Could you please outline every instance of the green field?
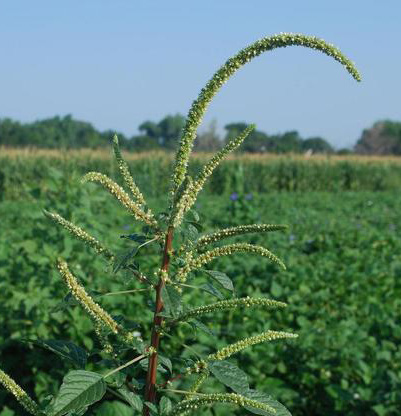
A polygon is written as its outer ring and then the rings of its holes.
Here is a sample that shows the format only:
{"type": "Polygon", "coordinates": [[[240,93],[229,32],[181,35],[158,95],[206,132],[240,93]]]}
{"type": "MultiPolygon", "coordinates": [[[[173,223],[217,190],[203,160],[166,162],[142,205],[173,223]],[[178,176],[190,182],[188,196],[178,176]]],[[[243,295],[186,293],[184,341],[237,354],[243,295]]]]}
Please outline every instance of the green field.
{"type": "MultiPolygon", "coordinates": [[[[213,335],[201,332],[195,334],[187,327],[179,327],[173,331],[174,341],[162,342],[162,354],[188,357],[189,351],[182,347],[183,341],[203,355],[240,338],[269,329],[296,331],[300,337],[293,341],[261,344],[244,351],[233,360],[249,375],[251,385],[276,397],[296,416],[333,415],[390,416],[399,414],[401,399],[401,237],[401,162],[396,159],[305,159],[301,157],[235,157],[224,163],[195,207],[204,222],[204,232],[231,225],[258,223],[284,223],[289,225],[289,231],[245,238],[248,242],[261,244],[275,252],[287,265],[286,271],[249,254],[216,260],[211,267],[225,272],[234,282],[237,296],[262,294],[289,303],[284,311],[250,313],[239,310],[204,323],[219,336],[217,342],[213,335]]],[[[64,374],[72,365],[31,342],[35,340],[70,340],[83,348],[92,349],[94,336],[91,322],[78,307],[62,301],[68,293],[55,270],[54,264],[58,254],[68,260],[76,275],[97,295],[114,290],[124,290],[141,287],[139,283],[121,272],[114,274],[84,246],[50,223],[42,213],[43,208],[56,212],[82,226],[119,254],[126,252],[132,243],[119,237],[139,229],[128,214],[99,187],[79,184],[80,175],[89,170],[100,170],[117,178],[115,165],[105,155],[77,154],[40,154],[7,152],[3,149],[0,162],[0,365],[34,396],[42,398],[56,392],[64,374]]],[[[166,194],[171,158],[161,155],[140,158],[130,157],[130,165],[149,198],[153,211],[162,210],[167,202],[159,197],[166,194]]],[[[99,301],[115,315],[122,315],[133,321],[145,339],[149,337],[150,314],[143,315],[141,305],[148,300],[145,292],[127,296],[99,297],[99,301]]],[[[92,407],[93,415],[130,415],[129,409],[107,396],[110,403],[92,407]]],[[[12,398],[0,389],[0,416],[25,415],[12,398]]],[[[157,252],[152,247],[139,253],[145,272],[158,267],[157,252]]],[[[191,305],[200,305],[203,299],[213,300],[212,295],[188,289],[184,297],[191,305]]],[[[205,409],[198,415],[244,415],[248,412],[216,406],[215,413],[205,409]]],[[[98,369],[95,357],[90,357],[87,369],[98,369]]],[[[174,374],[180,371],[182,362],[173,362],[174,374]]],[[[205,157],[199,157],[192,168],[196,169],[205,157]]],[[[233,296],[220,287],[221,296],[233,296]]]]}

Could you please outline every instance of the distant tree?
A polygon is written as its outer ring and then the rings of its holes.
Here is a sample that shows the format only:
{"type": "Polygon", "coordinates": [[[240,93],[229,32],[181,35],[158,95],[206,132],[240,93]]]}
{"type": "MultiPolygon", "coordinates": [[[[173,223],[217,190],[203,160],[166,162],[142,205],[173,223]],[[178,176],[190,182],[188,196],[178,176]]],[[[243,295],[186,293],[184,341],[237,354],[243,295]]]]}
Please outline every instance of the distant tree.
{"type": "Polygon", "coordinates": [[[214,119],[205,131],[199,134],[196,139],[194,143],[194,151],[199,152],[210,152],[215,151],[222,147],[222,142],[220,138],[217,133],[217,123],[214,119]]]}
{"type": "Polygon", "coordinates": [[[338,150],[337,150],[336,154],[341,155],[349,155],[353,153],[353,151],[351,149],[347,148],[342,148],[338,150]]]}
{"type": "Polygon", "coordinates": [[[161,130],[158,124],[155,123],[151,121],[145,121],[138,127],[139,131],[144,133],[144,136],[147,136],[154,139],[159,140],[161,136],[161,130]]]}
{"type": "Polygon", "coordinates": [[[179,114],[173,116],[169,115],[160,121],[158,125],[161,130],[161,144],[164,148],[173,150],[177,147],[179,138],[180,138],[185,122],[185,117],[179,114]]]}
{"type": "Polygon", "coordinates": [[[309,138],[302,141],[302,151],[306,152],[306,151],[310,150],[314,153],[333,153],[334,149],[332,147],[327,141],[320,137],[312,137],[314,138],[309,138]]]}
{"type": "Polygon", "coordinates": [[[25,131],[24,127],[21,123],[14,121],[9,118],[0,119],[0,145],[13,146],[23,146],[28,144],[26,134],[25,136],[25,131]]]}
{"type": "MultiPolygon", "coordinates": [[[[139,141],[145,143],[146,141],[144,138],[146,135],[149,139],[149,143],[152,143],[152,146],[159,147],[169,150],[175,149],[181,134],[181,132],[184,126],[185,120],[184,116],[178,114],[174,115],[169,115],[165,117],[158,123],[150,121],[146,121],[139,126],[139,130],[144,133],[139,141]],[[154,145],[156,141],[158,145],[154,145]]],[[[137,141],[135,137],[133,139],[137,141]]]]}
{"type": "MultiPolygon", "coordinates": [[[[258,130],[253,130],[249,135],[247,140],[243,144],[240,149],[240,151],[253,153],[257,153],[272,152],[276,151],[276,143],[274,139],[263,132],[258,130]]],[[[227,132],[223,142],[227,143],[244,131],[248,127],[248,123],[240,122],[238,123],[232,123],[225,126],[227,132]]]]}
{"type": "Polygon", "coordinates": [[[300,153],[302,150],[302,139],[297,131],[290,131],[276,137],[277,143],[276,149],[277,153],[300,153]]]}
{"type": "Polygon", "coordinates": [[[371,128],[363,130],[361,137],[357,142],[354,148],[355,152],[359,154],[368,154],[387,155],[392,154],[397,155],[401,155],[401,122],[397,122],[388,120],[380,121],[373,124],[371,128]]]}
{"type": "Polygon", "coordinates": [[[161,149],[161,147],[157,138],[148,136],[146,135],[138,135],[140,136],[135,136],[128,142],[128,146],[129,150],[140,151],[148,151],[161,149]]]}

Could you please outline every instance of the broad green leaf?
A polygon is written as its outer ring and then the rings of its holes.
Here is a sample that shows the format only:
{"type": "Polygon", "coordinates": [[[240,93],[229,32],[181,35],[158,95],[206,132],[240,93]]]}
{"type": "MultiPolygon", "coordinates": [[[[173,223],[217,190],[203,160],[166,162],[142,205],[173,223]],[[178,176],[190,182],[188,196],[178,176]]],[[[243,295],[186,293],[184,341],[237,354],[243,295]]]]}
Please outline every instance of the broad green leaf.
{"type": "Polygon", "coordinates": [[[160,364],[161,364],[165,367],[172,373],[172,364],[170,359],[166,357],[159,355],[158,354],[159,361],[160,359],[160,364]]]}
{"type": "Polygon", "coordinates": [[[131,406],[133,408],[140,412],[142,411],[143,405],[142,401],[139,395],[136,394],[123,387],[117,390],[131,406]]]}
{"type": "Polygon", "coordinates": [[[149,402],[145,401],[147,402],[144,402],[146,406],[150,409],[151,413],[152,414],[157,415],[159,414],[158,409],[153,403],[149,402]]]}
{"type": "Polygon", "coordinates": [[[198,223],[200,219],[200,217],[198,213],[198,212],[193,209],[192,209],[188,211],[188,215],[192,215],[193,218],[196,223],[198,223]]]}
{"type": "Polygon", "coordinates": [[[198,288],[216,297],[220,300],[222,300],[225,298],[222,293],[211,284],[210,283],[206,283],[198,288]]]}
{"type": "Polygon", "coordinates": [[[219,271],[208,270],[204,270],[205,272],[219,283],[226,289],[232,291],[234,291],[234,287],[232,282],[230,278],[224,273],[219,271]]]}
{"type": "Polygon", "coordinates": [[[111,401],[113,402],[106,402],[102,403],[95,413],[95,416],[131,416],[138,415],[141,413],[133,412],[132,408],[121,402],[115,401],[111,401]]]}
{"type": "Polygon", "coordinates": [[[85,350],[69,341],[53,340],[35,340],[34,343],[35,344],[51,351],[60,356],[69,360],[73,363],[79,368],[83,369],[85,367],[87,359],[87,353],[85,350]]]}
{"type": "Polygon", "coordinates": [[[163,286],[162,292],[162,296],[164,303],[164,312],[176,318],[180,312],[182,308],[181,303],[181,296],[177,290],[173,287],[171,285],[163,286]]]}
{"type": "Polygon", "coordinates": [[[195,329],[197,329],[201,330],[209,335],[213,336],[217,335],[215,333],[204,324],[200,321],[195,319],[191,319],[188,323],[190,325],[195,329]]]}
{"type": "Polygon", "coordinates": [[[68,415],[66,416],[81,416],[85,415],[88,409],[89,408],[86,407],[79,409],[75,411],[68,413],[68,415]]]}
{"type": "MultiPolygon", "coordinates": [[[[244,393],[244,396],[250,399],[252,399],[270,406],[276,410],[275,416],[291,416],[291,414],[287,408],[267,394],[256,390],[249,389],[248,391],[244,393]]],[[[259,409],[250,408],[246,407],[250,412],[261,415],[267,415],[271,416],[273,414],[259,409]]]]}
{"type": "Polygon", "coordinates": [[[160,414],[161,415],[168,415],[168,414],[172,409],[173,408],[171,400],[165,396],[163,397],[162,397],[159,404],[160,414]]]}
{"type": "Polygon", "coordinates": [[[208,368],[212,373],[220,382],[229,387],[237,393],[239,394],[243,394],[249,390],[249,384],[247,375],[240,369],[235,365],[227,361],[214,361],[209,363],[208,368]]]}
{"type": "Polygon", "coordinates": [[[47,412],[48,416],[61,416],[66,414],[69,412],[77,410],[90,405],[98,401],[104,396],[106,389],[106,385],[101,375],[96,373],[80,370],[75,370],[68,373],[64,378],[61,388],[47,412]]]}

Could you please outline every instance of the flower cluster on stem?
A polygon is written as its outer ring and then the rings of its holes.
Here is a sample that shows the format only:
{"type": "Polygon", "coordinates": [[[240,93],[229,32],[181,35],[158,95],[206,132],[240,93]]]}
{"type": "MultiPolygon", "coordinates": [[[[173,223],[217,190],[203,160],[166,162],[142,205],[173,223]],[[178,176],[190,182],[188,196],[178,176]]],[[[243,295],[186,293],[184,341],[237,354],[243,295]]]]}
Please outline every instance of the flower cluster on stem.
{"type": "Polygon", "coordinates": [[[246,338],[235,343],[229,345],[225,347],[213,354],[211,354],[207,357],[207,361],[212,361],[216,360],[220,361],[230,357],[238,352],[251,346],[260,343],[273,340],[287,338],[295,338],[299,336],[297,334],[279,331],[274,331],[270,330],[251,337],[246,338]]]}
{"type": "Polygon", "coordinates": [[[29,397],[29,396],[10,376],[4,372],[5,371],[0,370],[0,384],[2,384],[6,390],[8,390],[25,409],[27,411],[32,414],[36,416],[40,416],[42,414],[37,403],[29,397]]]}
{"type": "Polygon", "coordinates": [[[199,193],[203,188],[207,180],[212,174],[214,170],[225,156],[232,151],[239,147],[241,144],[255,127],[255,125],[250,125],[236,138],[232,140],[222,149],[207,163],[194,181],[188,176],[188,181],[182,194],[175,206],[172,217],[171,223],[175,228],[180,225],[186,212],[192,207],[196,200],[199,193]]]}
{"type": "Polygon", "coordinates": [[[175,192],[178,188],[186,175],[189,157],[192,149],[197,130],[210,103],[214,96],[233,74],[245,64],[266,51],[289,46],[296,45],[302,46],[318,50],[333,58],[345,67],[346,70],[358,81],[360,81],[360,75],[353,63],[336,47],[316,37],[300,34],[282,33],[276,35],[265,37],[257,41],[241,50],[227,61],[213,76],[202,90],[197,98],[193,103],[189,111],[180,141],[179,148],[176,155],[175,166],[172,180],[173,184],[172,192],[175,192]]]}
{"type": "Polygon", "coordinates": [[[205,235],[199,238],[196,243],[197,248],[209,244],[214,243],[223,239],[243,234],[254,233],[272,232],[273,231],[285,230],[289,227],[287,225],[261,224],[253,224],[251,225],[244,225],[233,227],[228,228],[220,230],[214,233],[205,235]]]}
{"type": "Polygon", "coordinates": [[[184,313],[179,315],[173,322],[183,321],[203,315],[208,313],[226,310],[230,309],[234,309],[240,307],[248,308],[253,307],[261,307],[269,309],[278,308],[282,308],[287,306],[285,303],[265,298],[252,298],[248,296],[243,298],[224,300],[218,302],[192,309],[184,313]]]}
{"type": "Polygon", "coordinates": [[[176,279],[180,282],[185,282],[188,274],[192,271],[201,267],[218,257],[224,256],[236,253],[254,253],[266,257],[286,270],[284,263],[276,256],[267,249],[263,247],[246,243],[236,243],[233,244],[215,248],[189,260],[186,265],[177,271],[176,279]]]}
{"type": "Polygon", "coordinates": [[[168,416],[182,416],[192,412],[199,407],[211,404],[218,403],[229,403],[237,405],[242,407],[246,407],[245,406],[266,411],[274,414],[276,413],[275,409],[270,406],[266,404],[262,403],[256,401],[234,393],[217,393],[213,394],[206,394],[198,395],[197,397],[182,401],[172,409],[168,416]]]}
{"type": "MultiPolygon", "coordinates": [[[[124,181],[131,193],[138,203],[139,205],[143,206],[147,205],[146,204],[144,197],[140,190],[134,181],[129,169],[127,162],[123,158],[120,151],[118,139],[117,135],[114,135],[113,140],[113,149],[121,175],[124,181]]],[[[150,213],[150,210],[147,211],[150,213]]]]}
{"type": "Polygon", "coordinates": [[[56,213],[52,213],[44,210],[44,214],[52,221],[66,229],[70,234],[86,244],[87,245],[92,248],[98,253],[101,254],[110,260],[114,259],[113,253],[101,244],[98,240],[76,225],[63,218],[63,217],[56,213]]]}
{"type": "Polygon", "coordinates": [[[137,220],[140,220],[152,227],[157,228],[157,222],[151,212],[146,212],[142,209],[140,205],[131,200],[131,199],[124,189],[105,175],[101,173],[97,172],[90,172],[83,176],[82,182],[86,182],[89,181],[93,182],[97,182],[104,186],[120,203],[132,213],[137,220]]]}
{"type": "Polygon", "coordinates": [[[59,258],[57,265],[60,274],[70,290],[73,296],[88,313],[95,322],[101,326],[109,328],[112,332],[116,334],[119,332],[120,328],[119,324],[99,305],[93,299],[79,283],[75,277],[70,271],[66,262],[59,258]]]}

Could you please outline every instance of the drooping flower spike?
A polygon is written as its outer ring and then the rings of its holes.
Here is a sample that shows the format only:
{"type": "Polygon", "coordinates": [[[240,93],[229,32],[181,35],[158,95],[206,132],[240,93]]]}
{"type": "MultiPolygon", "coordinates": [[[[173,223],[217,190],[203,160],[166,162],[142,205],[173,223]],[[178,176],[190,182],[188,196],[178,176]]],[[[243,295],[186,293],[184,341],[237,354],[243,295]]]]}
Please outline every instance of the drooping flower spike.
{"type": "Polygon", "coordinates": [[[241,50],[227,61],[212,77],[201,91],[198,97],[193,103],[189,111],[180,141],[179,148],[176,155],[175,166],[172,181],[173,181],[172,192],[175,193],[187,174],[187,169],[189,157],[192,149],[197,130],[212,99],[229,78],[239,69],[254,58],[267,51],[279,48],[295,45],[302,46],[318,50],[333,58],[344,66],[345,68],[355,80],[360,81],[361,77],[358,71],[352,62],[337,48],[316,37],[299,34],[283,33],[260,39],[249,46],[241,50]]]}
{"type": "MultiPolygon", "coordinates": [[[[141,206],[146,206],[146,202],[143,195],[138,187],[134,181],[129,169],[127,162],[123,158],[119,147],[119,143],[117,135],[114,135],[113,140],[113,148],[114,152],[118,165],[121,175],[126,185],[137,202],[141,206]]],[[[148,214],[150,214],[150,210],[148,208],[148,214]]]]}
{"type": "Polygon", "coordinates": [[[33,400],[29,396],[10,376],[0,369],[0,382],[4,387],[7,390],[12,394],[25,410],[34,415],[39,416],[43,415],[39,408],[38,404],[33,400]]]}
{"type": "Polygon", "coordinates": [[[180,282],[185,282],[188,274],[192,271],[200,268],[218,257],[239,253],[253,253],[267,258],[281,267],[285,270],[287,268],[282,261],[275,255],[267,249],[263,247],[246,243],[237,243],[215,248],[194,258],[192,252],[187,253],[187,264],[179,270],[176,275],[176,280],[180,282]]]}
{"type": "Polygon", "coordinates": [[[111,330],[113,333],[117,334],[121,329],[118,323],[98,304],[94,300],[86,291],[69,269],[67,263],[61,259],[58,259],[57,266],[60,274],[74,297],[96,323],[111,330]]]}
{"type": "Polygon", "coordinates": [[[153,228],[157,228],[158,225],[152,213],[146,212],[142,209],[140,205],[131,200],[131,199],[124,189],[105,175],[101,173],[97,172],[89,172],[82,178],[82,182],[97,182],[104,186],[108,190],[129,212],[133,214],[136,219],[144,222],[153,228]]]}
{"type": "Polygon", "coordinates": [[[217,311],[222,311],[231,309],[235,309],[241,307],[243,308],[260,307],[268,309],[281,308],[288,306],[285,303],[265,298],[252,298],[248,296],[243,298],[224,300],[218,302],[192,309],[186,312],[181,314],[171,322],[173,324],[177,322],[184,321],[192,318],[196,318],[205,314],[211,313],[217,311]]]}
{"type": "Polygon", "coordinates": [[[238,394],[232,393],[198,394],[193,398],[182,401],[176,405],[168,415],[171,416],[183,416],[188,414],[200,407],[203,406],[216,403],[229,403],[244,407],[250,407],[268,412],[274,415],[277,411],[275,409],[268,405],[245,397],[238,394]]]}
{"type": "Polygon", "coordinates": [[[224,158],[231,152],[238,148],[252,131],[255,127],[255,125],[250,125],[237,137],[232,140],[218,152],[216,154],[204,167],[194,181],[192,178],[188,177],[188,183],[184,188],[182,194],[175,205],[172,215],[172,219],[170,222],[175,228],[179,226],[183,219],[184,215],[194,204],[200,191],[202,190],[207,180],[212,174],[215,169],[224,158]]]}
{"type": "Polygon", "coordinates": [[[228,228],[220,230],[214,233],[205,235],[199,238],[196,243],[196,247],[198,248],[205,245],[211,244],[226,238],[232,237],[243,234],[253,233],[257,233],[270,232],[289,229],[287,225],[259,224],[254,224],[250,225],[244,225],[233,227],[228,228]]]}
{"type": "Polygon", "coordinates": [[[105,247],[95,238],[78,226],[69,221],[68,221],[58,214],[49,212],[44,209],[44,215],[51,220],[64,228],[73,236],[95,250],[97,253],[101,254],[109,260],[113,260],[114,256],[112,252],[105,247]]]}

